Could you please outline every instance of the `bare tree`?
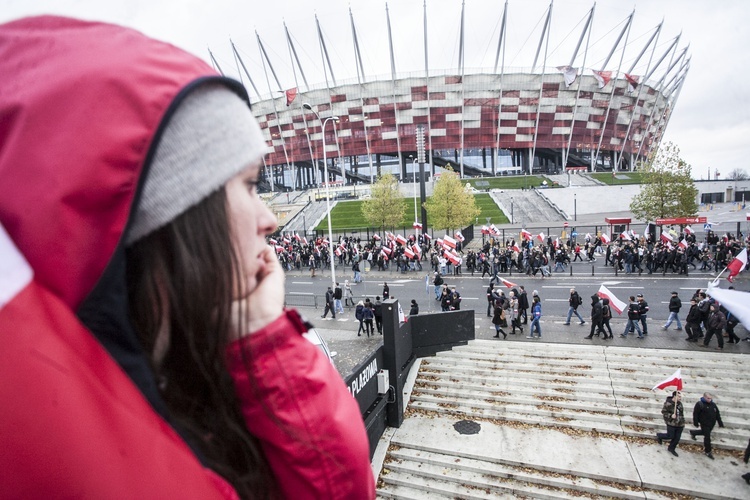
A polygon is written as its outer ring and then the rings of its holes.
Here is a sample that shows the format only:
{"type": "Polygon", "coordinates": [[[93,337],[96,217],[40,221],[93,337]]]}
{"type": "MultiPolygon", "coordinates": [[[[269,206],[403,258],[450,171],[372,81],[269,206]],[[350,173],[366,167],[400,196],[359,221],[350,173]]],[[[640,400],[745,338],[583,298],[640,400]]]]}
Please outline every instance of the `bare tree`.
{"type": "Polygon", "coordinates": [[[745,180],[750,179],[750,175],[743,169],[739,168],[734,168],[729,174],[727,178],[730,180],[745,180]]]}

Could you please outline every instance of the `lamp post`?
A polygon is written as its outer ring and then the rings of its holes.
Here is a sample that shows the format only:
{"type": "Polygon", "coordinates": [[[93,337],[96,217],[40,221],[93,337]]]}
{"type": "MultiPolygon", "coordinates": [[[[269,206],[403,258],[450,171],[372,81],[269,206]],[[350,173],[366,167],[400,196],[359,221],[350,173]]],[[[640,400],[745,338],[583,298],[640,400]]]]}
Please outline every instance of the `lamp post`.
{"type": "Polygon", "coordinates": [[[329,120],[338,120],[338,116],[332,116],[322,120],[320,116],[312,107],[309,103],[304,103],[303,108],[312,112],[321,124],[321,129],[323,149],[324,175],[326,194],[326,204],[329,246],[329,256],[331,264],[331,271],[332,289],[335,289],[336,284],[335,273],[335,259],[333,245],[330,202],[329,180],[328,175],[325,136],[325,127],[329,120]]]}
{"type": "Polygon", "coordinates": [[[574,221],[577,221],[577,196],[574,192],[574,221]]]}
{"type": "Polygon", "coordinates": [[[413,180],[414,184],[413,188],[414,204],[414,221],[418,223],[417,202],[417,159],[410,156],[413,160],[413,180]]]}
{"type": "Polygon", "coordinates": [[[512,197],[511,198],[511,224],[514,224],[514,201],[512,197]]]}

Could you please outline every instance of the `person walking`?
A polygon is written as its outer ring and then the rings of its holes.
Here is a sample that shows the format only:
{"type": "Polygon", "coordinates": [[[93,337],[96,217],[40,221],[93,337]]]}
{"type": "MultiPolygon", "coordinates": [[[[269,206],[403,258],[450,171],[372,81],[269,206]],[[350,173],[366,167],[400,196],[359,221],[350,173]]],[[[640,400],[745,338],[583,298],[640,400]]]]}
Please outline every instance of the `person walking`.
{"type": "Polygon", "coordinates": [[[441,274],[438,272],[434,272],[434,277],[433,281],[435,297],[435,300],[440,300],[441,296],[442,288],[444,281],[441,274]]]}
{"type": "Polygon", "coordinates": [[[633,296],[629,296],[629,303],[627,311],[628,316],[628,320],[624,332],[619,336],[624,338],[627,337],[628,333],[634,330],[638,331],[638,338],[643,340],[644,336],[642,334],[639,324],[640,309],[638,304],[636,302],[636,298],[633,296]]]}
{"type": "Polygon", "coordinates": [[[695,296],[690,299],[690,308],[685,321],[685,330],[688,336],[686,340],[690,342],[697,342],[702,334],[700,324],[702,320],[702,312],[700,311],[696,297],[695,296]]]}
{"type": "Polygon", "coordinates": [[[384,284],[382,293],[383,299],[384,300],[388,300],[390,297],[390,290],[388,285],[385,281],[384,284]]]}
{"type": "Polygon", "coordinates": [[[668,307],[670,313],[668,318],[662,329],[667,331],[669,327],[676,319],[677,326],[676,330],[682,330],[682,326],[679,318],[679,314],[682,304],[677,291],[671,292],[671,296],[668,307]]]}
{"type": "Polygon", "coordinates": [[[378,333],[382,334],[382,303],[380,297],[376,295],[376,299],[374,305],[373,311],[374,315],[375,323],[378,333]]]}
{"type": "Polygon", "coordinates": [[[698,435],[704,436],[704,452],[707,457],[713,460],[711,440],[711,433],[716,423],[722,428],[724,427],[718,407],[713,400],[714,398],[711,393],[705,392],[698,402],[695,404],[693,412],[693,425],[700,428],[700,430],[689,430],[692,439],[696,441],[698,435]]]}
{"type": "Polygon", "coordinates": [[[573,314],[575,314],[580,321],[580,325],[584,325],[585,321],[578,312],[577,309],[583,302],[582,299],[575,289],[576,288],[571,288],[570,291],[569,304],[569,308],[566,321],[563,325],[570,325],[570,321],[573,314]]]}
{"type": "Polygon", "coordinates": [[[362,331],[364,331],[364,310],[365,308],[364,303],[361,299],[357,304],[355,310],[355,318],[359,321],[359,326],[357,336],[361,336],[362,331]]]}
{"type": "Polygon", "coordinates": [[[518,299],[515,294],[512,290],[509,294],[509,307],[511,318],[511,324],[512,330],[511,334],[515,334],[516,327],[520,330],[520,334],[523,334],[523,328],[520,323],[519,311],[518,307],[518,299]]]}
{"type": "Polygon", "coordinates": [[[352,270],[354,274],[353,279],[354,283],[360,283],[361,281],[361,272],[360,265],[358,260],[355,260],[355,261],[352,267],[352,270]]]}
{"type": "Polygon", "coordinates": [[[493,304],[494,310],[492,322],[495,327],[496,333],[493,338],[499,338],[500,333],[503,335],[503,339],[507,339],[507,334],[504,332],[503,327],[506,323],[505,312],[503,308],[503,301],[499,299],[496,299],[493,304]]]}
{"type": "Polygon", "coordinates": [[[419,307],[417,302],[415,299],[411,299],[411,303],[410,307],[409,316],[414,316],[419,314],[419,307]]]}
{"type": "MultiPolygon", "coordinates": [[[[591,296],[592,303],[591,318],[592,325],[591,323],[590,334],[584,339],[592,339],[595,333],[598,337],[603,331],[602,325],[603,315],[603,310],[601,301],[597,294],[591,296]]],[[[607,338],[606,332],[603,339],[607,338]]]]}
{"type": "Polygon", "coordinates": [[[343,295],[342,289],[338,281],[334,290],[334,303],[335,307],[334,311],[343,314],[344,310],[342,303],[342,299],[343,295]]]}
{"type": "Polygon", "coordinates": [[[528,324],[528,313],[529,305],[528,296],[523,285],[520,286],[520,291],[518,299],[519,299],[519,312],[522,319],[522,324],[528,324]]]}
{"type": "Polygon", "coordinates": [[[682,393],[679,391],[675,391],[666,399],[661,412],[667,427],[667,433],[656,433],[657,442],[661,445],[664,440],[669,440],[668,450],[673,456],[678,457],[676,448],[680,441],[685,424],[684,409],[682,402],[682,393]]]}
{"type": "Polygon", "coordinates": [[[366,334],[368,338],[372,335],[374,335],[374,329],[373,325],[374,315],[372,304],[365,305],[363,309],[363,320],[366,334]]]}
{"type": "Polygon", "coordinates": [[[610,300],[607,298],[602,298],[602,332],[605,326],[608,332],[608,337],[605,333],[604,340],[612,340],[613,336],[612,330],[609,322],[612,317],[610,305],[610,300]]]}
{"type": "Polygon", "coordinates": [[[348,305],[354,306],[353,293],[353,291],[349,282],[349,280],[345,280],[345,284],[344,288],[345,294],[345,305],[350,306],[348,305]]]}
{"type": "Polygon", "coordinates": [[[644,300],[643,294],[639,293],[637,296],[637,302],[639,309],[639,319],[641,324],[642,330],[644,336],[648,335],[647,320],[647,315],[649,311],[649,307],[648,303],[644,300]]]}
{"type": "Polygon", "coordinates": [[[494,283],[490,283],[487,289],[486,293],[487,303],[488,303],[487,310],[487,317],[493,317],[491,312],[495,301],[494,283]]]}
{"type": "Polygon", "coordinates": [[[329,286],[326,292],[324,297],[325,305],[324,311],[321,318],[325,318],[330,310],[333,320],[335,317],[336,311],[334,301],[334,293],[331,287],[329,286]]]}
{"type": "Polygon", "coordinates": [[[541,302],[538,296],[534,296],[531,310],[532,318],[530,329],[530,334],[527,338],[533,339],[535,330],[536,330],[537,334],[537,338],[541,338],[542,333],[541,331],[540,320],[542,315],[542,311],[541,302]]]}
{"type": "Polygon", "coordinates": [[[709,315],[706,322],[707,330],[705,338],[701,346],[707,348],[712,337],[716,334],[718,345],[717,350],[722,350],[724,346],[723,331],[726,325],[726,318],[720,309],[719,304],[712,300],[710,304],[709,315]]]}

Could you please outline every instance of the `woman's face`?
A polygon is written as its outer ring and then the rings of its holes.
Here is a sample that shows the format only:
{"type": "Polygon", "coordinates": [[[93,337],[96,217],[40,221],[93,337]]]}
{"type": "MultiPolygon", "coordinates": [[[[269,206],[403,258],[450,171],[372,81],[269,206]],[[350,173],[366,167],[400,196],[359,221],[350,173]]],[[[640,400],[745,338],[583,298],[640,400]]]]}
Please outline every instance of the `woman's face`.
{"type": "Polygon", "coordinates": [[[277,219],[258,195],[257,186],[259,179],[260,165],[257,163],[250,166],[229,180],[225,186],[228,206],[228,214],[236,251],[244,280],[244,289],[238,292],[239,298],[251,294],[258,284],[260,275],[265,268],[265,263],[261,254],[267,245],[265,237],[275,231],[277,226],[277,219]]]}

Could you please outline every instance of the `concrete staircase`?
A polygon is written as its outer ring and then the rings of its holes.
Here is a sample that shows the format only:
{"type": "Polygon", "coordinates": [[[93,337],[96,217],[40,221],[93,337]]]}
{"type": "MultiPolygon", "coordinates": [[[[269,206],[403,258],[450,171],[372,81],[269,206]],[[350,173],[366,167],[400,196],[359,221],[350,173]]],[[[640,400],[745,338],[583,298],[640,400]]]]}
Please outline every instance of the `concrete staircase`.
{"type": "Polygon", "coordinates": [[[510,220],[513,214],[513,223],[516,225],[525,225],[541,223],[549,221],[563,221],[567,219],[550,205],[546,198],[541,195],[535,190],[509,190],[504,192],[496,191],[491,191],[490,196],[510,220]]]}
{"type": "Polygon", "coordinates": [[[746,397],[750,384],[743,375],[744,356],[721,353],[686,353],[664,350],[598,346],[516,343],[480,340],[422,361],[415,379],[404,424],[391,437],[378,484],[378,498],[566,498],[571,497],[672,498],[684,495],[693,498],[748,498],[750,490],[739,476],[747,470],[737,465],[750,437],[750,402],[746,397]],[[667,392],[651,392],[651,387],[677,370],[682,367],[686,424],[676,459],[655,442],[655,432],[666,430],[660,411],[667,392]],[[692,406],[705,390],[716,394],[725,428],[715,428],[712,437],[716,461],[702,455],[702,441],[691,441],[692,406]]]}

